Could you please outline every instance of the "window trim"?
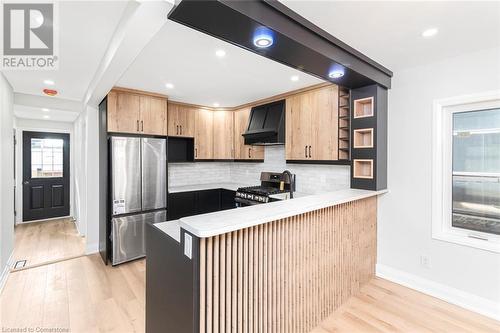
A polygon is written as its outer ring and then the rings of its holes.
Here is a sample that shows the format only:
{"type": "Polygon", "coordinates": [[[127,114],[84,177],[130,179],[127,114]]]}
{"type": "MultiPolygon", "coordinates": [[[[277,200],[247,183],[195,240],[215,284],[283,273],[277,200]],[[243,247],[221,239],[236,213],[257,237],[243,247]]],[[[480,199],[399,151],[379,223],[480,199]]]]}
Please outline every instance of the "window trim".
{"type": "Polygon", "coordinates": [[[451,222],[452,194],[452,117],[453,113],[481,110],[500,107],[500,90],[496,90],[477,94],[460,96],[443,99],[433,100],[432,150],[432,221],[432,238],[435,239],[472,247],[493,252],[500,253],[500,235],[491,234],[464,229],[452,227],[451,222]]]}

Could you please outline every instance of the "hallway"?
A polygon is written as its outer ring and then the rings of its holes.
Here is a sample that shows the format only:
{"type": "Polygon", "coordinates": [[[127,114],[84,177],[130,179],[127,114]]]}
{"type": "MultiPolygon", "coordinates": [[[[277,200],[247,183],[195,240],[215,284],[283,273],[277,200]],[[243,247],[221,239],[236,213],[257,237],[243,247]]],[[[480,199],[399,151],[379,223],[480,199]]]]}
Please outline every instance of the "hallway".
{"type": "MultiPolygon", "coordinates": [[[[25,260],[24,267],[29,267],[74,257],[84,255],[85,251],[85,238],[79,235],[74,222],[71,218],[61,218],[52,220],[37,222],[18,224],[15,228],[15,237],[14,246],[13,263],[25,260]]],[[[23,263],[19,263],[15,269],[23,267],[23,263]]]]}

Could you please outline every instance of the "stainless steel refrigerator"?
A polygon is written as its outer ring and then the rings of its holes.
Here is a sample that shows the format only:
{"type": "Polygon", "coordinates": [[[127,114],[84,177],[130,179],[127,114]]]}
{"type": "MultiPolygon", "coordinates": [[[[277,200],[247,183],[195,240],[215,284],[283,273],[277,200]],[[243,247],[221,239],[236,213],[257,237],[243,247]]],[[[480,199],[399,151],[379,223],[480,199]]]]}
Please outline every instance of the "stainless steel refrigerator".
{"type": "Polygon", "coordinates": [[[167,207],[167,186],[166,139],[130,137],[121,137],[115,136],[110,138],[111,184],[111,263],[115,265],[145,256],[145,236],[146,224],[166,221],[167,217],[166,211],[167,207]]]}

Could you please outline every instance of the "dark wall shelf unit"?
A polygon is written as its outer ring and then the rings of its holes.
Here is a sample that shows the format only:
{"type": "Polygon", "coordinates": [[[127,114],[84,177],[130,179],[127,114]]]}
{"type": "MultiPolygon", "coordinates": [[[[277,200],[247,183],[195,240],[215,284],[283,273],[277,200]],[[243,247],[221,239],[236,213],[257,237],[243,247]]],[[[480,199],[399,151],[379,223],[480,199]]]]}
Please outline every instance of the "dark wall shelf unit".
{"type": "Polygon", "coordinates": [[[168,152],[167,154],[169,163],[182,162],[194,162],[194,138],[174,137],[168,137],[168,152]]]}
{"type": "Polygon", "coordinates": [[[351,122],[350,101],[350,89],[340,86],[339,87],[338,110],[338,161],[350,161],[350,127],[351,122]]]}
{"type": "Polygon", "coordinates": [[[350,135],[352,139],[351,152],[351,188],[374,190],[381,190],[387,188],[387,90],[377,85],[369,86],[351,90],[351,128],[350,135]]]}

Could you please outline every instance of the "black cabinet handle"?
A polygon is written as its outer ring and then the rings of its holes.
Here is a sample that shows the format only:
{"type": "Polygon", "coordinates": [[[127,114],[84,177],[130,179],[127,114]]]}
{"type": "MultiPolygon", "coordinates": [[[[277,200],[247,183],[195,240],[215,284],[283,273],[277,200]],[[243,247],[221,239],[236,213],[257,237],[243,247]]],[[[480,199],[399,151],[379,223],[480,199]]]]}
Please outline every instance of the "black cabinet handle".
{"type": "Polygon", "coordinates": [[[309,146],[309,158],[311,158],[311,146],[309,146]]]}
{"type": "Polygon", "coordinates": [[[176,125],[176,133],[178,136],[179,132],[179,125],[176,125]]]}
{"type": "Polygon", "coordinates": [[[143,132],[144,131],[143,128],[143,122],[141,119],[141,131],[143,132]]]}
{"type": "Polygon", "coordinates": [[[307,158],[307,146],[305,146],[305,158],[307,158]]]}
{"type": "Polygon", "coordinates": [[[197,148],[195,148],[195,159],[197,156],[197,148]]]}
{"type": "Polygon", "coordinates": [[[182,125],[180,125],[180,135],[182,135],[182,125]]]}
{"type": "Polygon", "coordinates": [[[139,132],[139,120],[137,120],[137,132],[139,132]]]}
{"type": "Polygon", "coordinates": [[[251,148],[248,148],[248,157],[251,158],[251,148]]]}

